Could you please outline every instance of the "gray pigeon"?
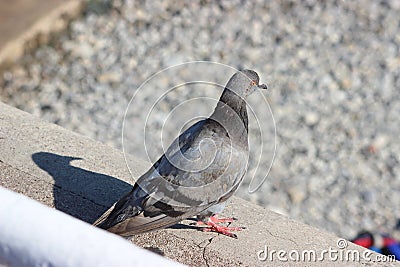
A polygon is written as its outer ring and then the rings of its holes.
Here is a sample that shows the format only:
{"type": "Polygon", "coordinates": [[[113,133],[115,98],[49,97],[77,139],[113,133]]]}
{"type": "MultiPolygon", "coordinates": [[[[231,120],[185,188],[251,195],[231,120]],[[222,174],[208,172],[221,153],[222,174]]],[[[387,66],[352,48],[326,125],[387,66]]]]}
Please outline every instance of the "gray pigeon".
{"type": "Polygon", "coordinates": [[[259,77],[257,73],[251,70],[243,70],[235,73],[228,82],[212,115],[208,118],[194,124],[175,139],[162,157],[144,174],[137,181],[130,192],[122,198],[96,221],[94,225],[113,233],[126,237],[170,226],[190,217],[197,215],[199,222],[208,226],[204,231],[214,231],[233,237],[237,236],[229,231],[242,229],[219,225],[220,222],[231,222],[233,219],[218,219],[215,214],[221,213],[224,207],[224,203],[238,188],[247,170],[248,156],[248,119],[245,98],[258,89],[267,89],[266,84],[259,85],[259,77]]]}

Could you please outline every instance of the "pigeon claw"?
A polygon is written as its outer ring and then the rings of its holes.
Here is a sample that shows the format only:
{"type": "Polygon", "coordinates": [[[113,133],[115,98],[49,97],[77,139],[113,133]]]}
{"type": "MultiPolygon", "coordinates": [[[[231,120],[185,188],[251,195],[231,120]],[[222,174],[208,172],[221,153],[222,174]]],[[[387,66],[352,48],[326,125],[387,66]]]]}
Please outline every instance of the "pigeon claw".
{"type": "Polygon", "coordinates": [[[203,229],[204,232],[214,232],[228,236],[233,238],[237,238],[237,235],[231,232],[232,231],[239,231],[243,229],[240,227],[235,227],[221,226],[213,222],[210,221],[206,223],[209,226],[203,229]]]}
{"type": "Polygon", "coordinates": [[[209,219],[209,221],[216,223],[231,223],[235,220],[237,220],[237,219],[233,217],[231,218],[218,218],[217,215],[212,215],[209,219]]]}
{"type": "Polygon", "coordinates": [[[232,231],[240,231],[245,228],[243,227],[238,227],[222,226],[217,224],[220,223],[232,223],[237,218],[219,218],[218,219],[216,215],[212,215],[207,222],[198,221],[196,225],[206,225],[207,227],[202,228],[202,231],[207,232],[214,232],[222,234],[233,238],[237,238],[237,235],[231,232],[232,231]]]}

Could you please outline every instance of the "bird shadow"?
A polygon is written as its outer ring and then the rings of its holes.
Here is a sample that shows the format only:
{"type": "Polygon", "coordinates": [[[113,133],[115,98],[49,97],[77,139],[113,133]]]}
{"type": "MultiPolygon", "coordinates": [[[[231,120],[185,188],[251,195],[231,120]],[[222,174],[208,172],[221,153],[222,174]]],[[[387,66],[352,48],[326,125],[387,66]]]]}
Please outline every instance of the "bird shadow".
{"type": "Polygon", "coordinates": [[[170,229],[175,229],[179,230],[186,229],[198,230],[202,230],[201,227],[200,227],[193,225],[189,225],[181,223],[180,223],[173,225],[167,228],[170,229]]]}
{"type": "Polygon", "coordinates": [[[185,219],[186,223],[178,223],[174,225],[168,227],[168,229],[173,229],[178,230],[187,229],[199,231],[203,231],[203,227],[197,225],[198,220],[195,218],[192,217],[190,218],[185,219]],[[190,221],[192,222],[189,222],[190,221]]]}
{"type": "Polygon", "coordinates": [[[93,223],[97,218],[117,201],[122,196],[132,189],[132,185],[129,184],[114,177],[99,173],[94,172],[77,167],[71,165],[71,161],[78,160],[83,160],[82,158],[66,156],[47,152],[40,152],[32,154],[32,159],[36,165],[48,173],[54,179],[53,192],[54,202],[55,208],[70,215],[89,223],[93,223]]]}

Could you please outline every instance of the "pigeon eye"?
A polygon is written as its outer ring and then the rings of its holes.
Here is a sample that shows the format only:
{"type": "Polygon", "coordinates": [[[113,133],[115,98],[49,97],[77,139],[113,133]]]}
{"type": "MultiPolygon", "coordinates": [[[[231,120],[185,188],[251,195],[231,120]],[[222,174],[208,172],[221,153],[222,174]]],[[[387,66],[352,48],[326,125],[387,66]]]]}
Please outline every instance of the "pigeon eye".
{"type": "Polygon", "coordinates": [[[253,86],[257,84],[255,81],[252,81],[251,84],[253,86]]]}

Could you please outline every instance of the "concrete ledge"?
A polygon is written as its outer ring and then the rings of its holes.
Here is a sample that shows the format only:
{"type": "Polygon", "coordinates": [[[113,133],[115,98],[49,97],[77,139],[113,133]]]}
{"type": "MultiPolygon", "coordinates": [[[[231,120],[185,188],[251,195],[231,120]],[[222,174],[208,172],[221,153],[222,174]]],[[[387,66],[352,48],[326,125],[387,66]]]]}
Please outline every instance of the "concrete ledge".
{"type": "MultiPolygon", "coordinates": [[[[0,185],[30,197],[82,220],[91,223],[119,198],[124,193],[129,191],[134,180],[127,169],[121,152],[95,141],[71,132],[55,125],[47,123],[29,114],[1,103],[0,105],[0,185]]],[[[266,256],[261,251],[267,246],[269,252],[283,250],[288,253],[293,250],[303,253],[305,251],[315,250],[318,258],[324,250],[338,250],[343,255],[353,250],[362,255],[367,252],[373,261],[379,255],[348,242],[344,250],[337,247],[338,237],[301,223],[289,219],[238,198],[233,197],[224,214],[226,216],[233,216],[239,219],[234,225],[246,226],[248,228],[238,233],[238,239],[198,231],[188,220],[171,228],[137,236],[132,239],[134,243],[180,262],[193,266],[263,266],[267,265],[292,266],[296,264],[303,266],[323,265],[340,266],[382,266],[378,263],[364,259],[359,261],[347,260],[330,260],[328,255],[321,261],[295,262],[291,260],[281,262],[275,252],[274,261],[260,261],[257,255],[266,256]]],[[[135,179],[149,167],[149,163],[141,162],[130,156],[129,160],[137,162],[133,175],[135,179]]],[[[398,263],[385,263],[386,266],[400,266],[398,263]]]]}
{"type": "Polygon", "coordinates": [[[69,0],[65,1],[61,0],[45,0],[41,1],[23,0],[18,0],[14,1],[4,1],[0,3],[0,14],[1,18],[0,33],[0,72],[18,60],[27,51],[31,51],[40,45],[48,42],[51,34],[62,30],[66,28],[70,20],[78,16],[81,12],[84,6],[84,0],[69,0]]]}

